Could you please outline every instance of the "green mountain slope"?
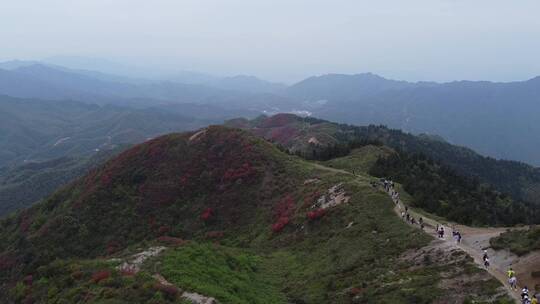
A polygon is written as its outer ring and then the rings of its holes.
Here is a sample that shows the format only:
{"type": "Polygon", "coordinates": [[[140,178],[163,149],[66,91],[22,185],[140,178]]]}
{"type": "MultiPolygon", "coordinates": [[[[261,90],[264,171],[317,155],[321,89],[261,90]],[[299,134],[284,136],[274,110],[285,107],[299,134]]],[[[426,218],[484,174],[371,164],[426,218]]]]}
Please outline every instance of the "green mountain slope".
{"type": "Polygon", "coordinates": [[[169,132],[196,129],[206,125],[212,120],[198,119],[182,115],[179,110],[174,112],[163,109],[140,109],[112,106],[99,106],[70,101],[52,101],[19,99],[0,95],[0,162],[0,166],[23,163],[25,161],[42,161],[69,156],[86,156],[94,154],[98,150],[110,149],[123,144],[130,144],[143,142],[149,138],[169,132]]]}
{"type": "Polygon", "coordinates": [[[88,157],[65,157],[43,162],[39,162],[7,168],[7,167],[0,171],[0,216],[4,216],[9,213],[29,206],[33,203],[49,195],[60,187],[85,174],[91,169],[101,164],[111,157],[119,152],[122,148],[118,148],[113,150],[105,150],[88,157]]]}
{"type": "Polygon", "coordinates": [[[347,155],[353,148],[370,143],[383,144],[396,150],[411,154],[421,154],[450,168],[458,174],[490,185],[500,192],[511,195],[515,200],[524,201],[535,204],[540,204],[540,169],[519,162],[498,160],[480,155],[470,149],[453,145],[443,141],[427,136],[416,136],[382,126],[356,126],[337,124],[322,120],[310,118],[302,118],[289,114],[280,114],[270,117],[261,117],[255,120],[242,122],[235,119],[228,124],[249,129],[254,133],[267,139],[278,143],[294,153],[300,154],[305,158],[327,159],[337,156],[347,155]]]}
{"type": "Polygon", "coordinates": [[[357,125],[382,124],[416,134],[427,133],[440,135],[454,143],[472,148],[483,154],[498,158],[523,161],[536,166],[540,165],[540,158],[537,152],[540,147],[540,142],[529,136],[540,132],[536,119],[540,111],[538,100],[540,96],[540,76],[529,80],[503,83],[484,81],[457,81],[446,83],[397,81],[370,74],[348,75],[331,74],[307,79],[287,88],[286,94],[298,98],[305,103],[302,109],[311,112],[314,116],[338,122],[357,125]]]}
{"type": "Polygon", "coordinates": [[[20,303],[185,303],[189,292],[217,298],[220,303],[430,303],[438,301],[461,299],[502,302],[500,286],[483,271],[474,267],[470,258],[455,250],[442,255],[428,235],[402,222],[394,213],[394,204],[386,194],[371,185],[377,179],[364,174],[358,175],[312,163],[284,153],[272,145],[244,131],[220,127],[210,127],[196,133],[166,135],[129,149],[38,204],[0,221],[0,287],[7,292],[0,294],[0,301],[20,303]],[[150,255],[137,271],[117,268],[131,255],[159,245],[164,246],[163,252],[150,255]],[[467,279],[468,284],[453,284],[467,279]]]}

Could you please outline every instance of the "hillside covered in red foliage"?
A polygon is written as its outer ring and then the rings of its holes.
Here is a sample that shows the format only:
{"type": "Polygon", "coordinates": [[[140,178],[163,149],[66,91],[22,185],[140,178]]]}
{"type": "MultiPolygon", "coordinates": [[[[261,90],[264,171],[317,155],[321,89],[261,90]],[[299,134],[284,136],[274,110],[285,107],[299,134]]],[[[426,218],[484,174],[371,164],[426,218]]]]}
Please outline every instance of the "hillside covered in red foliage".
{"type": "Polygon", "coordinates": [[[247,130],[258,136],[278,144],[287,149],[293,152],[298,151],[304,152],[322,148],[338,143],[338,140],[334,137],[337,130],[334,125],[307,117],[303,118],[293,114],[281,113],[268,117],[262,116],[250,121],[243,119],[234,119],[227,122],[226,125],[247,130]]]}
{"type": "MultiPolygon", "coordinates": [[[[218,298],[220,303],[344,303],[389,303],[399,299],[413,299],[407,303],[431,303],[433,295],[446,299],[456,293],[453,289],[443,290],[437,285],[440,280],[438,264],[417,265],[398,262],[406,252],[419,251],[430,242],[430,238],[418,229],[409,226],[394,215],[394,204],[387,194],[373,187],[376,178],[328,168],[285,153],[275,145],[245,130],[214,126],[195,132],[162,136],[131,148],[32,207],[0,221],[0,303],[181,303],[184,290],[218,298]],[[136,262],[149,247],[160,251],[135,268],[117,268],[128,262],[136,262]]],[[[325,125],[305,129],[302,120],[294,116],[283,115],[256,121],[279,140],[310,136],[325,125]]],[[[451,273],[462,273],[454,262],[451,273]]]]}
{"type": "Polygon", "coordinates": [[[2,223],[10,237],[0,244],[0,269],[14,274],[21,270],[57,258],[106,256],[122,250],[132,244],[145,240],[206,238],[227,235],[230,230],[262,224],[263,233],[279,233],[296,216],[305,221],[305,210],[299,211],[302,206],[296,185],[301,185],[303,180],[292,176],[288,167],[293,158],[282,153],[271,144],[242,130],[213,126],[195,133],[171,134],[154,139],[125,151],[88,175],[56,193],[43,202],[2,223]],[[30,244],[23,250],[9,246],[18,240],[30,244]],[[30,257],[28,263],[21,263],[24,255],[30,257]],[[296,191],[296,197],[290,194],[296,191]]]}

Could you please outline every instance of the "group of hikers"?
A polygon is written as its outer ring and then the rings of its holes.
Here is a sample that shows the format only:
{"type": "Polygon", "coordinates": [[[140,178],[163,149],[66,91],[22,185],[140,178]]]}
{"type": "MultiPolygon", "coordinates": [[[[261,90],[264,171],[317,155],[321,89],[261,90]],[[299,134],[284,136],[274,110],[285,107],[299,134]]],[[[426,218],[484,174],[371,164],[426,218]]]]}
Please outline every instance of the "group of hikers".
{"type": "Polygon", "coordinates": [[[538,304],[538,299],[537,295],[534,295],[530,296],[529,293],[527,286],[524,286],[521,292],[521,298],[522,304],[538,304]]]}
{"type": "MultiPolygon", "coordinates": [[[[383,178],[382,177],[380,181],[386,192],[389,194],[396,205],[399,205],[400,201],[400,195],[398,191],[394,188],[394,182],[391,180],[383,178]]],[[[421,216],[417,221],[408,211],[408,207],[404,206],[405,210],[401,212],[401,215],[404,220],[409,223],[413,225],[414,225],[418,224],[423,231],[425,227],[425,226],[423,218],[421,216]]],[[[400,208],[401,210],[401,205],[400,208]]]]}
{"type": "MultiPolygon", "coordinates": [[[[385,178],[381,178],[380,183],[391,197],[395,204],[398,205],[401,210],[401,217],[407,222],[413,225],[418,223],[423,231],[425,229],[423,217],[419,217],[418,222],[409,212],[409,208],[403,204],[400,205],[400,196],[398,192],[394,187],[394,181],[385,178]],[[404,210],[400,208],[404,205],[404,210]]],[[[536,295],[530,296],[528,288],[525,286],[521,291],[522,304],[538,304],[539,301],[536,295]]],[[[507,272],[508,282],[513,291],[518,291],[516,273],[511,267],[507,272]]],[[[444,226],[437,224],[435,230],[438,238],[444,239],[445,233],[444,226]]],[[[462,236],[459,230],[453,228],[452,235],[454,240],[458,245],[462,240],[462,236]]],[[[483,264],[486,269],[490,267],[490,260],[486,249],[484,250],[483,257],[483,264]]],[[[375,182],[372,186],[376,187],[375,182]]]]}
{"type": "MultiPolygon", "coordinates": [[[[521,289],[521,293],[520,293],[522,304],[537,304],[539,303],[538,296],[535,294],[529,295],[530,292],[527,286],[525,286],[521,289]]],[[[508,278],[508,282],[513,291],[517,291],[518,289],[517,284],[517,280],[515,271],[510,267],[506,273],[508,278]]]]}

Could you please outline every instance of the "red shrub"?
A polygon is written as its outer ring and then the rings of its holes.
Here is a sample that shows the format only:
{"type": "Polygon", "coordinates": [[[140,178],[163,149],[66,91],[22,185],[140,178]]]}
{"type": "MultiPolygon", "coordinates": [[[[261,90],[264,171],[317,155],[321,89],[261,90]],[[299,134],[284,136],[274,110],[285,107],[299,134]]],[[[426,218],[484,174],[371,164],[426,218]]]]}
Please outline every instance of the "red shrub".
{"type": "Polygon", "coordinates": [[[78,280],[82,279],[82,278],[84,274],[82,271],[76,271],[72,273],[71,276],[74,280],[78,280]]]}
{"type": "Polygon", "coordinates": [[[314,191],[314,192],[310,194],[304,198],[304,202],[303,207],[305,208],[311,206],[314,202],[317,199],[321,196],[319,191],[314,191]]]}
{"type": "Polygon", "coordinates": [[[316,220],[321,218],[326,214],[326,210],[324,209],[315,209],[317,210],[310,211],[307,213],[307,217],[311,220],[316,220]]]}
{"type": "Polygon", "coordinates": [[[21,303],[22,304],[34,304],[35,302],[35,300],[31,295],[27,295],[21,303]]]}
{"type": "Polygon", "coordinates": [[[101,181],[102,185],[107,186],[109,186],[112,182],[112,174],[110,172],[106,171],[101,176],[101,181]]]}
{"type": "Polygon", "coordinates": [[[294,202],[293,198],[289,195],[287,195],[282,199],[274,206],[274,210],[273,210],[275,219],[276,218],[287,217],[292,214],[294,207],[294,202]]]}
{"type": "Polygon", "coordinates": [[[294,211],[294,207],[295,207],[293,198],[289,195],[287,195],[274,206],[274,217],[275,221],[271,228],[275,232],[279,232],[290,222],[290,218],[294,211]]]}
{"type": "Polygon", "coordinates": [[[142,209],[146,210],[144,213],[151,211],[157,207],[168,206],[172,204],[178,197],[181,193],[181,189],[178,185],[178,180],[153,180],[145,182],[138,187],[138,194],[144,198],[138,203],[138,209],[142,209]]]}
{"type": "Polygon", "coordinates": [[[281,113],[273,116],[269,117],[262,122],[261,125],[262,128],[269,128],[278,127],[295,122],[297,119],[296,115],[291,114],[281,113]]]}
{"type": "Polygon", "coordinates": [[[23,283],[27,286],[31,286],[33,283],[33,277],[32,275],[28,275],[23,278],[23,283]]]}
{"type": "Polygon", "coordinates": [[[271,130],[270,134],[266,137],[272,141],[282,144],[286,144],[293,139],[298,135],[298,130],[293,127],[287,126],[283,127],[281,127],[271,130]]]}
{"type": "Polygon", "coordinates": [[[272,230],[276,233],[281,231],[290,221],[291,220],[287,217],[280,217],[272,226],[272,230]]]}
{"type": "Polygon", "coordinates": [[[206,233],[206,238],[213,239],[219,239],[223,237],[224,236],[224,232],[222,231],[211,231],[206,233]]]}
{"type": "Polygon", "coordinates": [[[187,186],[189,183],[191,175],[188,173],[184,174],[180,179],[180,185],[183,187],[187,186]]]}
{"type": "Polygon", "coordinates": [[[107,241],[106,250],[107,255],[110,255],[114,253],[119,251],[121,248],[121,246],[119,242],[113,240],[108,242],[107,241]]]}
{"type": "Polygon", "coordinates": [[[159,235],[163,235],[167,234],[171,231],[171,227],[166,225],[165,225],[158,227],[158,233],[159,235]]]}
{"type": "Polygon", "coordinates": [[[7,270],[11,268],[16,265],[16,260],[14,256],[7,252],[3,252],[5,253],[0,254],[0,271],[5,270],[7,270]]]}
{"type": "Polygon", "coordinates": [[[156,283],[154,287],[156,290],[161,292],[165,295],[172,298],[176,298],[179,293],[179,289],[174,286],[170,285],[165,285],[160,283],[156,283]]]}
{"type": "Polygon", "coordinates": [[[211,219],[213,217],[214,213],[212,208],[208,208],[204,210],[200,217],[203,221],[207,221],[211,219]]]}
{"type": "Polygon", "coordinates": [[[150,227],[154,228],[156,225],[156,220],[155,216],[151,216],[150,218],[149,216],[148,223],[150,226],[150,227]]]}
{"type": "Polygon", "coordinates": [[[29,231],[28,230],[32,223],[32,219],[30,215],[26,214],[28,213],[26,211],[23,216],[21,218],[20,225],[19,225],[21,232],[25,233],[29,231]]]}
{"type": "Polygon", "coordinates": [[[100,270],[102,271],[98,271],[92,274],[91,278],[92,282],[97,283],[98,283],[103,280],[110,278],[111,274],[112,273],[108,270],[100,270]]]}
{"type": "Polygon", "coordinates": [[[173,246],[179,246],[184,244],[188,241],[182,240],[184,239],[174,237],[166,236],[160,236],[157,240],[162,243],[173,246]]]}
{"type": "Polygon", "coordinates": [[[124,269],[124,268],[120,270],[120,274],[123,276],[127,277],[131,277],[136,275],[136,271],[132,269],[124,269]]]}
{"type": "Polygon", "coordinates": [[[250,177],[256,173],[255,169],[248,163],[243,163],[240,167],[235,169],[231,169],[231,168],[226,171],[223,177],[223,181],[226,182],[233,182],[239,179],[244,178],[250,177]]]}
{"type": "Polygon", "coordinates": [[[362,293],[362,289],[354,287],[350,289],[349,292],[350,295],[353,296],[360,295],[358,294],[362,293]]]}

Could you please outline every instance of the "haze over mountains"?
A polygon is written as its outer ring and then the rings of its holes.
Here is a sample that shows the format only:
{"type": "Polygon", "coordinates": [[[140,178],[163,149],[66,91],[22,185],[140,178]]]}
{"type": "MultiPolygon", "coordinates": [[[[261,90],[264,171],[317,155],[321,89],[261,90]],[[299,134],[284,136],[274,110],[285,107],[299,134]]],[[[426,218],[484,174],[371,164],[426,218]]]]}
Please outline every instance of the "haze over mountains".
{"type": "Polygon", "coordinates": [[[0,70],[0,218],[0,278],[0,287],[10,293],[0,295],[0,302],[88,301],[82,295],[93,294],[89,303],[110,299],[135,302],[179,303],[193,295],[199,298],[217,297],[222,303],[301,303],[349,303],[366,302],[429,303],[442,298],[460,303],[462,298],[508,304],[508,294],[494,278],[474,265],[467,253],[431,241],[428,235],[396,218],[396,204],[378,186],[381,177],[394,178],[407,205],[460,224],[476,226],[537,225],[540,212],[540,169],[524,163],[487,158],[468,148],[452,144],[471,141],[470,148],[481,143],[490,155],[513,152],[503,149],[508,142],[520,147],[521,156],[535,156],[524,151],[535,147],[535,140],[520,140],[534,132],[537,107],[532,105],[539,95],[538,79],[513,83],[469,82],[442,83],[393,81],[373,74],[342,75],[334,74],[312,77],[290,86],[264,81],[252,76],[219,77],[191,72],[147,79],[33,62],[8,62],[0,70]],[[156,256],[133,269],[115,263],[148,254],[156,256]],[[441,281],[461,282],[474,272],[474,282],[447,289],[441,281]],[[235,282],[233,288],[211,283],[217,281],[235,282]],[[383,124],[422,134],[415,135],[380,125],[383,124]],[[409,263],[408,251],[420,255],[409,263]],[[340,124],[313,117],[332,118],[340,124]],[[490,135],[498,140],[477,140],[490,135]],[[516,125],[505,129],[499,122],[516,125]],[[382,282],[379,273],[390,273],[382,282]],[[515,141],[500,142],[507,135],[515,141]]]}
{"type": "Polygon", "coordinates": [[[217,112],[228,111],[227,117],[244,116],[253,117],[262,113],[290,112],[310,115],[334,121],[360,125],[371,124],[383,124],[417,134],[422,133],[439,135],[451,143],[466,146],[488,156],[526,162],[536,166],[540,165],[540,138],[534,135],[540,133],[540,126],[536,121],[540,108],[540,77],[524,81],[504,83],[481,81],[459,81],[447,83],[394,81],[369,73],[352,75],[332,74],[311,77],[290,86],[265,81],[252,76],[219,77],[195,72],[180,72],[173,74],[154,75],[148,79],[113,75],[96,71],[74,69],[37,62],[14,61],[0,64],[0,94],[14,97],[25,98],[80,101],[95,104],[111,104],[142,108],[175,104],[193,104],[215,107],[217,112]]]}

